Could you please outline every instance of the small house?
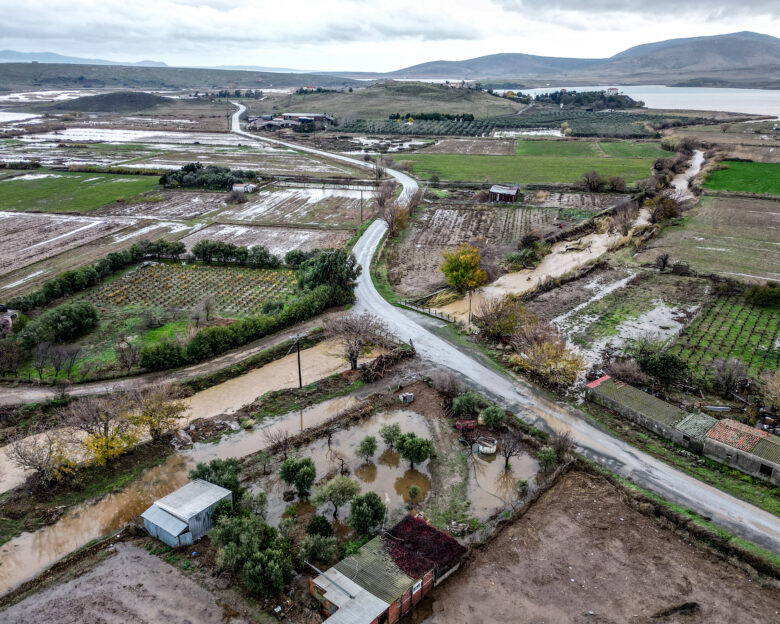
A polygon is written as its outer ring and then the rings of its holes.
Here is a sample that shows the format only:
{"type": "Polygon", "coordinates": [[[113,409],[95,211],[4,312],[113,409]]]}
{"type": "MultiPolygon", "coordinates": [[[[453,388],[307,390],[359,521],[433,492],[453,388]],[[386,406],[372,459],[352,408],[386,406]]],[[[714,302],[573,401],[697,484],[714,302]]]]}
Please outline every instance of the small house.
{"type": "Polygon", "coordinates": [[[780,437],[773,435],[768,432],[731,419],[724,419],[717,422],[707,433],[704,443],[704,455],[757,477],[769,480],[780,485],[780,437]]]}
{"type": "Polygon", "coordinates": [[[0,304],[0,338],[6,338],[11,332],[14,324],[18,319],[18,311],[9,309],[5,304],[0,304]]]}
{"type": "Polygon", "coordinates": [[[518,201],[520,194],[520,189],[519,185],[507,185],[498,184],[491,186],[489,193],[489,201],[494,202],[499,202],[512,203],[518,201]]]}
{"type": "Polygon", "coordinates": [[[172,547],[190,545],[205,535],[213,526],[212,516],[216,505],[223,500],[232,501],[232,494],[230,490],[200,479],[196,479],[168,495],[158,500],[141,515],[147,532],[172,547]]]}
{"type": "Polygon", "coordinates": [[[232,185],[232,190],[234,191],[246,193],[251,193],[257,190],[257,185],[250,183],[237,183],[232,185]]]}
{"type": "Polygon", "coordinates": [[[606,90],[606,94],[609,96],[617,96],[619,92],[619,88],[611,87],[606,90]]]}

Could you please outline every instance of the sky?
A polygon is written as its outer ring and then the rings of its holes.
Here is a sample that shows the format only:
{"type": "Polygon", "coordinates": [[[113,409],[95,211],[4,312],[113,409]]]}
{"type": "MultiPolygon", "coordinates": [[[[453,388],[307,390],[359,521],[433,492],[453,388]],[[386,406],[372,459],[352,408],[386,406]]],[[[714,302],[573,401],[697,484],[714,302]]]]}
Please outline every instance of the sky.
{"type": "Polygon", "coordinates": [[[772,0],[601,0],[309,0],[109,0],[0,0],[0,47],[26,52],[54,52],[67,55],[129,62],[156,60],[179,66],[245,65],[313,70],[389,71],[432,60],[460,60],[494,53],[517,52],[540,55],[597,58],[610,56],[634,45],[679,37],[710,35],[747,30],[780,36],[780,1],[772,0]]]}

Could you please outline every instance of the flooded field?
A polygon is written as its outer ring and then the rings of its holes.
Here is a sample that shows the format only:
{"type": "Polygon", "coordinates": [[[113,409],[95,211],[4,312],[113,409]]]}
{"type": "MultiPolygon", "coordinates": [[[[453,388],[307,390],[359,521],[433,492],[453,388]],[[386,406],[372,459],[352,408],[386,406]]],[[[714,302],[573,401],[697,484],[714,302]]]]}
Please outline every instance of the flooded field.
{"type": "Polygon", "coordinates": [[[113,204],[94,211],[93,216],[125,216],[140,219],[158,219],[189,220],[197,218],[224,208],[227,194],[223,192],[215,192],[163,191],[160,195],[156,196],[154,201],[140,201],[133,203],[113,204]]]}
{"type": "Polygon", "coordinates": [[[182,239],[189,250],[199,241],[204,239],[219,240],[245,246],[262,245],[268,248],[271,253],[282,256],[289,251],[296,249],[307,251],[317,248],[334,248],[341,247],[352,235],[352,230],[327,230],[262,226],[248,226],[219,224],[209,226],[197,232],[182,239]]]}

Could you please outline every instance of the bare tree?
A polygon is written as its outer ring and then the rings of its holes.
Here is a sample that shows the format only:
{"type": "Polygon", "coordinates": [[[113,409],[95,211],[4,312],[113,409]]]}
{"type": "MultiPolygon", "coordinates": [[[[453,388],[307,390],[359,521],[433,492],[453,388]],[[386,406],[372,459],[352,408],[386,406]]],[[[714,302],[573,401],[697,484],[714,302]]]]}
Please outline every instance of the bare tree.
{"type": "Polygon", "coordinates": [[[407,206],[408,212],[411,217],[413,217],[417,208],[421,202],[423,197],[423,190],[418,187],[418,189],[412,195],[409,199],[407,206]]]}
{"type": "Polygon", "coordinates": [[[629,234],[637,217],[638,211],[634,202],[620,204],[615,210],[611,220],[611,229],[620,232],[621,235],[625,236],[629,234]]]}
{"type": "Polygon", "coordinates": [[[290,433],[286,430],[276,430],[269,428],[264,431],[264,437],[270,451],[274,453],[281,453],[285,461],[288,457],[288,455],[291,444],[290,433]]]}
{"type": "Polygon", "coordinates": [[[123,393],[106,398],[86,397],[70,405],[70,425],[86,434],[85,447],[97,463],[102,464],[108,460],[122,453],[134,439],[131,430],[131,423],[128,416],[132,408],[132,400],[123,393]]]}
{"type": "Polygon", "coordinates": [[[201,301],[199,305],[203,311],[205,315],[205,319],[208,323],[215,311],[216,307],[216,300],[214,294],[207,294],[201,301]]]}
{"type": "Polygon", "coordinates": [[[33,352],[32,363],[34,370],[38,373],[39,379],[42,383],[44,373],[49,363],[49,357],[51,346],[49,342],[41,342],[34,347],[33,352]]]}
{"type": "Polygon", "coordinates": [[[60,373],[65,366],[68,358],[65,346],[57,345],[51,347],[49,351],[49,363],[53,370],[54,376],[53,383],[56,383],[60,373]]]}
{"type": "Polygon", "coordinates": [[[360,314],[353,314],[341,316],[329,321],[326,326],[327,333],[336,339],[344,350],[344,356],[349,362],[352,370],[358,367],[358,359],[364,347],[371,345],[384,345],[388,343],[387,337],[388,331],[386,325],[376,316],[368,312],[360,314]]]}
{"type": "Polygon", "coordinates": [[[555,433],[552,439],[552,446],[558,458],[558,460],[562,462],[565,458],[573,450],[574,443],[570,432],[567,431],[562,433],[555,433]]]}
{"type": "Polygon", "coordinates": [[[8,339],[0,340],[0,376],[9,373],[15,377],[24,358],[24,354],[20,345],[17,341],[8,339]]]}
{"type": "Polygon", "coordinates": [[[374,163],[374,174],[376,180],[380,180],[384,177],[385,173],[385,169],[382,162],[382,158],[377,158],[374,163]]]}
{"type": "Polygon", "coordinates": [[[121,368],[128,372],[139,362],[141,350],[138,345],[130,342],[126,339],[123,339],[117,343],[114,348],[116,359],[121,368]]]}
{"type": "Polygon", "coordinates": [[[190,319],[195,322],[196,329],[199,326],[202,317],[204,316],[204,312],[200,304],[196,304],[190,312],[190,319]]]}
{"type": "Polygon", "coordinates": [[[722,390],[724,399],[737,389],[742,381],[748,377],[748,371],[747,367],[740,359],[733,358],[719,358],[714,361],[712,365],[711,372],[713,380],[718,387],[722,390]]]}
{"type": "Polygon", "coordinates": [[[499,440],[499,452],[504,458],[505,462],[504,471],[509,470],[509,464],[512,457],[521,455],[525,450],[517,437],[511,433],[504,433],[499,440]]]}
{"type": "Polygon", "coordinates": [[[82,347],[78,345],[68,345],[64,347],[65,362],[64,369],[66,378],[70,379],[75,365],[82,352],[82,347]]]}
{"type": "Polygon", "coordinates": [[[23,470],[34,470],[43,484],[49,484],[59,479],[73,467],[73,462],[67,456],[65,444],[60,431],[52,430],[30,435],[26,435],[12,442],[6,449],[6,453],[10,461],[23,470]]]}

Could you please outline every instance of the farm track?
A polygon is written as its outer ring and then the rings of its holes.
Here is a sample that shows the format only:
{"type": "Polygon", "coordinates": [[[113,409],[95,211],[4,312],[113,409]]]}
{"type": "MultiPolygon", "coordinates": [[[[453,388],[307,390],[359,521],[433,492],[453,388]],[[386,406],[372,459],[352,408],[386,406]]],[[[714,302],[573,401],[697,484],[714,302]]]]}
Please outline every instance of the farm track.
{"type": "MultiPolygon", "coordinates": [[[[679,505],[694,510],[735,534],[780,554],[780,519],[773,515],[701,482],[640,451],[591,424],[582,412],[559,402],[528,382],[499,372],[477,360],[470,351],[460,349],[436,335],[424,326],[418,314],[390,305],[374,287],[369,269],[372,259],[386,232],[386,225],[377,219],[366,231],[354,247],[354,253],[364,270],[358,280],[356,311],[367,310],[379,315],[401,339],[413,341],[419,355],[423,358],[450,369],[498,404],[518,414],[523,420],[547,431],[570,431],[579,452],[586,457],[679,505]]],[[[387,172],[404,185],[403,201],[417,189],[417,183],[405,174],[392,170],[387,172]]],[[[251,138],[257,138],[239,130],[239,116],[245,108],[239,104],[233,119],[233,131],[251,138]]],[[[344,160],[345,156],[333,154],[333,158],[344,160]]],[[[355,159],[352,164],[366,166],[355,159]]],[[[315,151],[321,155],[328,155],[320,150],[315,151]]]]}

